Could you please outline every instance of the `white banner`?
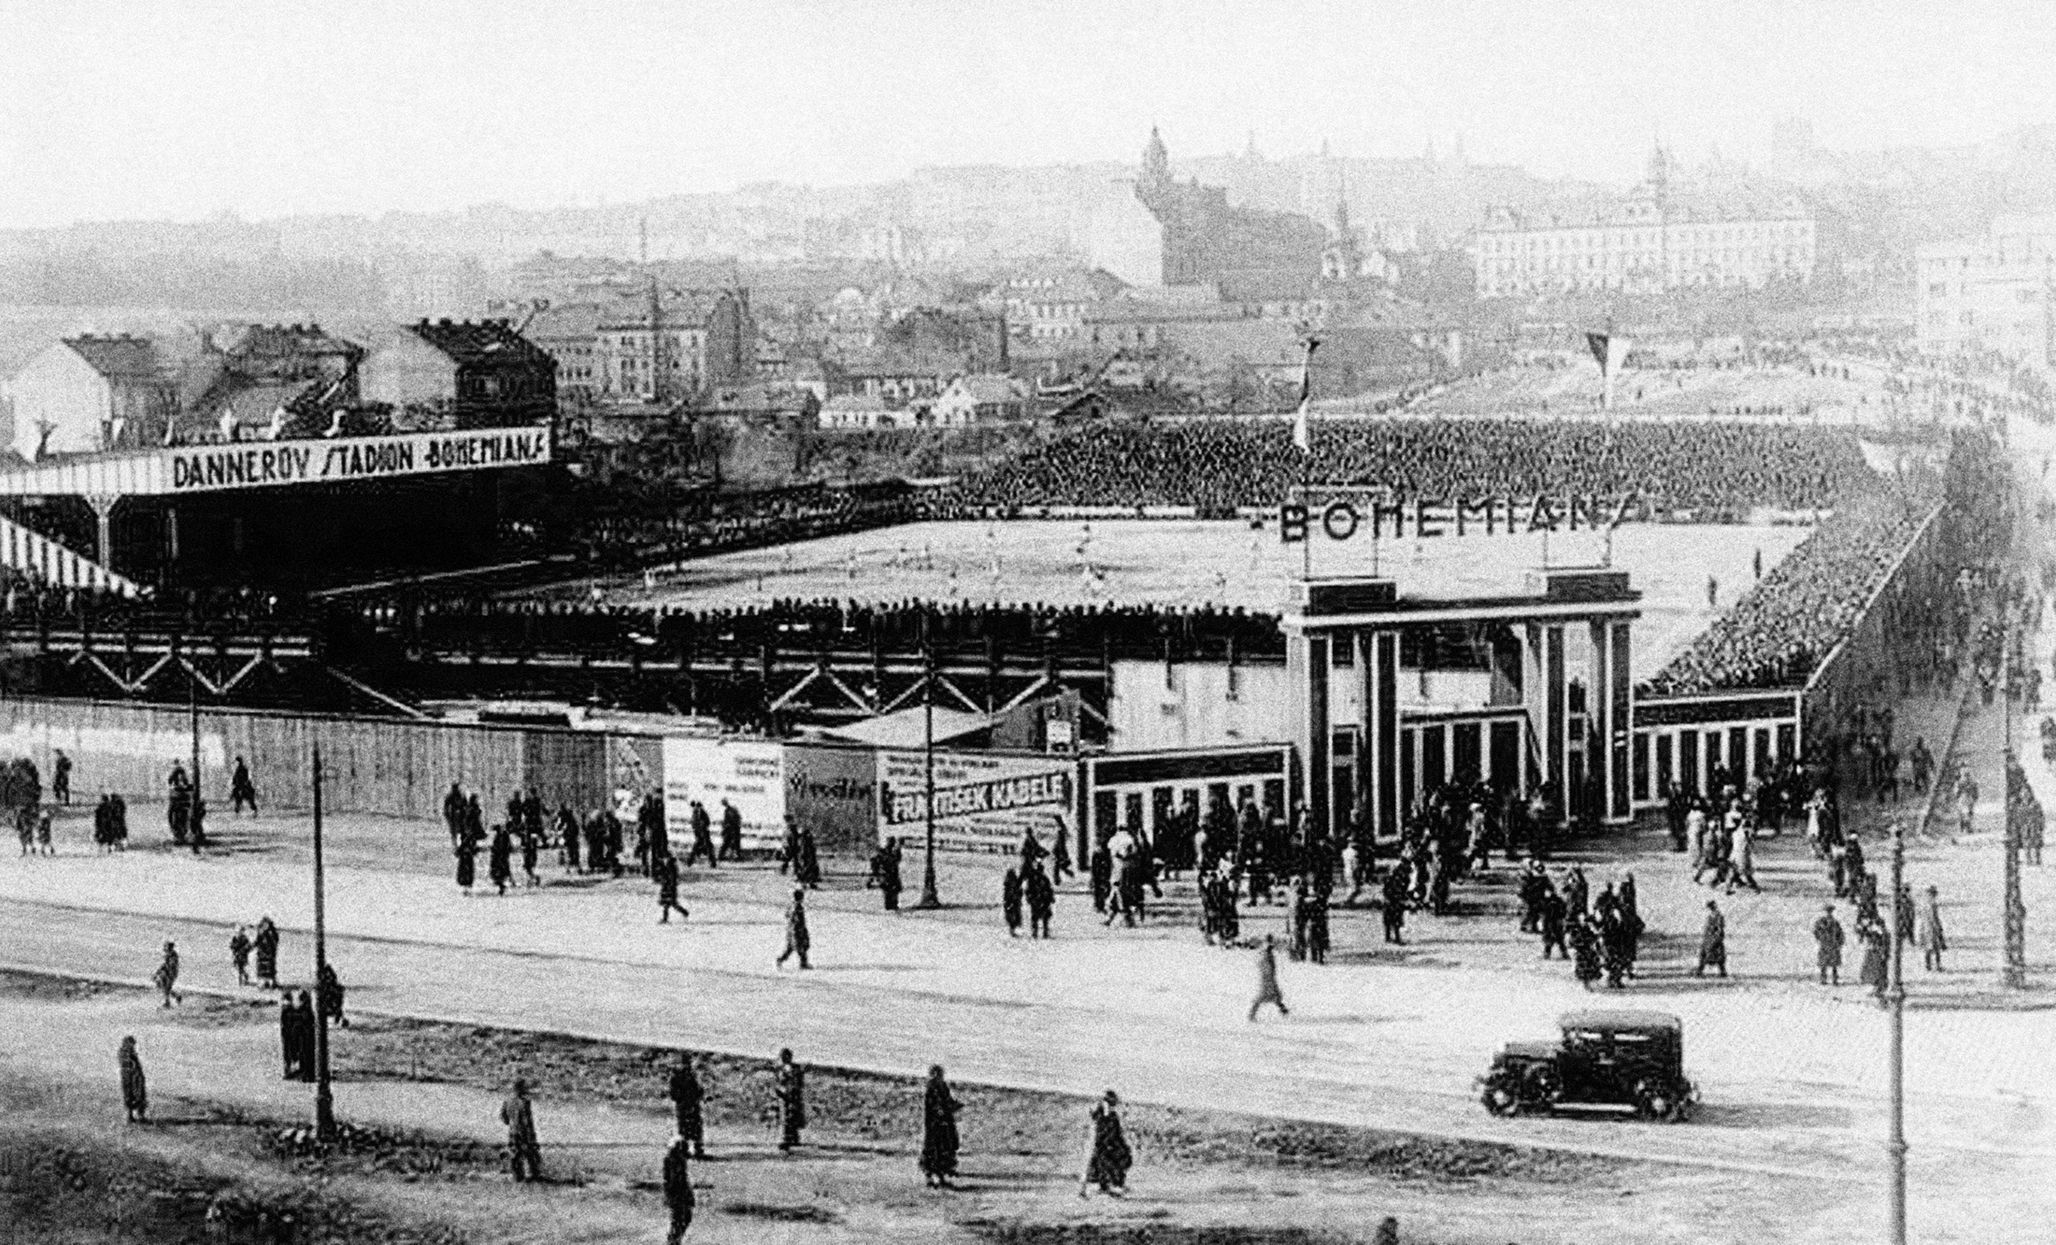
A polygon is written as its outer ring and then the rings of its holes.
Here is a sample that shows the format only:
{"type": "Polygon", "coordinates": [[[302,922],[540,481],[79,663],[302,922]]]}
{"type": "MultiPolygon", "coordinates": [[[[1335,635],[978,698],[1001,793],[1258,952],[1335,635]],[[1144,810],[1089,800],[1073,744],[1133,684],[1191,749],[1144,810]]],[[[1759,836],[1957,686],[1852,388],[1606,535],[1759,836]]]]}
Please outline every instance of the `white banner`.
{"type": "Polygon", "coordinates": [[[545,427],[520,427],[386,436],[224,444],[164,451],[171,493],[181,493],[316,483],[354,481],[451,471],[537,465],[551,461],[550,431],[545,427]]]}
{"type": "Polygon", "coordinates": [[[674,851],[682,856],[691,846],[691,803],[698,799],[708,811],[718,844],[724,799],[733,804],[742,816],[744,846],[753,850],[775,849],[783,844],[786,788],[783,745],[772,741],[670,737],[663,741],[664,794],[667,829],[674,851]]]}
{"type": "MultiPolygon", "coordinates": [[[[1053,833],[1068,825],[1074,812],[1075,762],[1045,757],[936,752],[934,758],[935,829],[938,850],[1002,853],[1018,848],[1025,830],[1033,829],[1048,847],[1053,833]]],[[[922,751],[881,751],[878,755],[879,841],[895,838],[918,840],[925,838],[927,779],[925,755],[922,751]]]]}

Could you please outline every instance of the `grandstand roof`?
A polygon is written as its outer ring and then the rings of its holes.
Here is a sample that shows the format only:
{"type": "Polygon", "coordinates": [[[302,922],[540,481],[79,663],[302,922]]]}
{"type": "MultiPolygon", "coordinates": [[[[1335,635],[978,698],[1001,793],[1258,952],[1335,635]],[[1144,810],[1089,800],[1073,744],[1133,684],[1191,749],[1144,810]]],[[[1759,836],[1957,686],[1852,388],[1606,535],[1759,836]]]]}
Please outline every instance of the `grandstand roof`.
{"type": "Polygon", "coordinates": [[[97,372],[110,379],[163,379],[167,373],[151,338],[119,334],[110,336],[84,335],[64,340],[66,344],[97,372]]]}

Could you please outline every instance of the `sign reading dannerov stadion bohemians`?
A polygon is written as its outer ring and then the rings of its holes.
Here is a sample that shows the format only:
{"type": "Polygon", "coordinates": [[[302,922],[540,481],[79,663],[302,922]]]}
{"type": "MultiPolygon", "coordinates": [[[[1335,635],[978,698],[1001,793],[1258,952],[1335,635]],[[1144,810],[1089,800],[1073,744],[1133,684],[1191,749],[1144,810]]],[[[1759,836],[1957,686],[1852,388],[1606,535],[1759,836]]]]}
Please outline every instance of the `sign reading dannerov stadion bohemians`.
{"type": "Polygon", "coordinates": [[[315,483],[347,482],[460,470],[537,465],[550,461],[550,431],[540,426],[337,439],[227,444],[169,451],[171,492],[177,493],[315,483]]]}
{"type": "Polygon", "coordinates": [[[1346,541],[1362,533],[1378,540],[1388,535],[1396,539],[1477,535],[1518,535],[1545,532],[1610,530],[1643,510],[1640,498],[1632,493],[1613,500],[1590,495],[1537,496],[1524,501],[1505,496],[1433,502],[1416,498],[1340,498],[1316,505],[1291,500],[1279,506],[1280,537],[1284,544],[1303,543],[1316,531],[1335,541],[1346,541]]]}

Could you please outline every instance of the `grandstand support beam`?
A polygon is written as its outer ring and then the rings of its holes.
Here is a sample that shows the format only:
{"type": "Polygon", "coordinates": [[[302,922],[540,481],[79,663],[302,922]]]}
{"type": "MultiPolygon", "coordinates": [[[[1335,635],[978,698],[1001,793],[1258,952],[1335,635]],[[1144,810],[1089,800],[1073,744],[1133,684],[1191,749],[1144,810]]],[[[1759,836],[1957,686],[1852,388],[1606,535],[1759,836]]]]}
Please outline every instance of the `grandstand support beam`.
{"type": "Polygon", "coordinates": [[[1328,827],[1330,768],[1329,736],[1331,729],[1328,690],[1331,636],[1294,629],[1286,635],[1286,654],[1291,703],[1292,739],[1296,746],[1299,771],[1293,810],[1302,805],[1307,811],[1309,825],[1322,831],[1328,827]]]}
{"type": "Polygon", "coordinates": [[[1531,623],[1526,626],[1523,696],[1530,723],[1530,735],[1537,753],[1535,761],[1537,784],[1557,817],[1568,818],[1567,716],[1568,712],[1565,678],[1564,625],[1553,623],[1531,623]]]}
{"type": "Polygon", "coordinates": [[[1596,764],[1601,820],[1611,824],[1624,823],[1631,818],[1629,761],[1632,714],[1632,685],[1629,675],[1631,624],[1624,620],[1599,619],[1590,624],[1594,671],[1592,694],[1593,741],[1588,745],[1588,756],[1597,756],[1588,765],[1596,764]]]}
{"type": "Polygon", "coordinates": [[[1356,636],[1360,649],[1358,656],[1363,679],[1362,698],[1363,725],[1358,761],[1360,768],[1357,788],[1368,805],[1363,818],[1376,837],[1391,838],[1399,833],[1401,812],[1398,761],[1399,720],[1397,695],[1399,635],[1393,631],[1366,630],[1356,636]]]}
{"type": "Polygon", "coordinates": [[[111,571],[115,569],[112,535],[112,520],[116,509],[124,498],[121,494],[86,493],[81,497],[92,510],[96,520],[96,560],[99,565],[111,571]]]}

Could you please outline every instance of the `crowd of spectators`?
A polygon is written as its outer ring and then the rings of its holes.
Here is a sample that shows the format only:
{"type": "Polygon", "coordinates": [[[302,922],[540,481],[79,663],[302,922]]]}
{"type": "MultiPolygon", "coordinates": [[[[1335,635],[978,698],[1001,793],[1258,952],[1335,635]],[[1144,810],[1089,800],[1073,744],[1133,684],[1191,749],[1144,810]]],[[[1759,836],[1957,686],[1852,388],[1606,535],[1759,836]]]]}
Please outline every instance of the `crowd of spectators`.
{"type": "Polygon", "coordinates": [[[1315,484],[1383,485],[1399,495],[1426,498],[1637,493],[1659,510],[1735,516],[1757,507],[1804,509],[1829,506],[1871,481],[1855,437],[1845,429],[1769,426],[1758,423],[1585,423],[1471,418],[1456,420],[1318,420],[1311,430],[1311,454],[1298,452],[1286,423],[1225,420],[1094,425],[953,487],[946,500],[963,511],[987,513],[1048,506],[1192,506],[1204,513],[1274,505],[1304,478],[1315,484]]]}

